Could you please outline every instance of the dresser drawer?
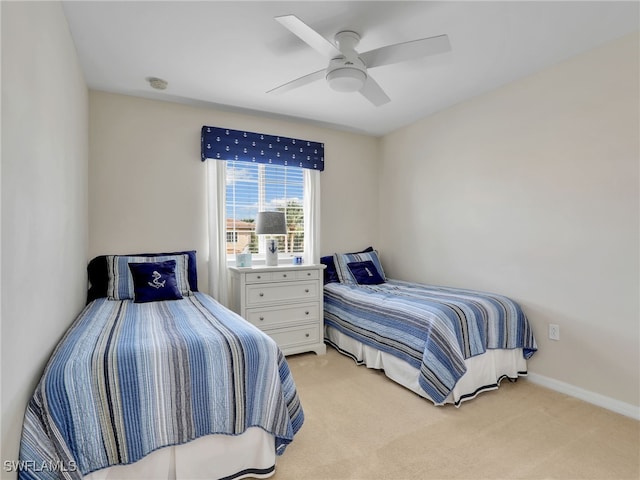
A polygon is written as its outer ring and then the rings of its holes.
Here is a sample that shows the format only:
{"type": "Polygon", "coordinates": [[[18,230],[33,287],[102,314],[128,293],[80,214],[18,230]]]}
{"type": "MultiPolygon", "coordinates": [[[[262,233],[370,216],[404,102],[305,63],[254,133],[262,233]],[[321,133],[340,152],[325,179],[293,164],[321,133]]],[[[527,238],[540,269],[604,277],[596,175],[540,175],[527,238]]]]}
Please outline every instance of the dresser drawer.
{"type": "Polygon", "coordinates": [[[310,343],[311,344],[320,342],[319,333],[319,328],[317,324],[310,324],[301,326],[284,329],[269,330],[266,333],[273,338],[281,349],[284,350],[290,347],[295,347],[304,344],[310,343]]]}
{"type": "Polygon", "coordinates": [[[282,281],[305,280],[316,280],[321,277],[319,276],[320,271],[316,269],[305,270],[299,271],[295,270],[268,272],[251,272],[246,274],[246,283],[278,282],[282,281]]]}
{"type": "Polygon", "coordinates": [[[246,283],[252,283],[270,281],[272,280],[272,272],[249,272],[251,273],[246,273],[245,278],[246,283]]]}
{"type": "Polygon", "coordinates": [[[317,281],[310,281],[308,282],[303,281],[292,283],[264,284],[246,285],[246,293],[247,307],[282,302],[293,302],[318,299],[319,294],[317,281]]]}
{"type": "Polygon", "coordinates": [[[295,278],[299,280],[316,280],[320,278],[320,271],[316,269],[312,270],[295,271],[295,278]]]}
{"type": "Polygon", "coordinates": [[[293,324],[301,324],[312,320],[316,322],[319,317],[319,303],[309,303],[307,304],[297,304],[285,306],[264,307],[247,309],[245,318],[254,325],[262,329],[278,326],[285,326],[293,324]]]}
{"type": "Polygon", "coordinates": [[[291,281],[296,279],[296,273],[298,272],[292,271],[276,271],[278,272],[273,272],[272,279],[274,281],[291,281]]]}

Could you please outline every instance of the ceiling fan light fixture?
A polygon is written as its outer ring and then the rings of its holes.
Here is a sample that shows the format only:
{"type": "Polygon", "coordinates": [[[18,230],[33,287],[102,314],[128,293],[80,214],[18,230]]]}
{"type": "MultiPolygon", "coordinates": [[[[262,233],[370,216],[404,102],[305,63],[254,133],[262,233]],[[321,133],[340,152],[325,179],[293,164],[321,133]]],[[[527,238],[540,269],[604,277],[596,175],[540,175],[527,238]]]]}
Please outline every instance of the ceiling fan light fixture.
{"type": "Polygon", "coordinates": [[[329,71],[326,76],[326,79],[329,85],[333,90],[341,92],[355,92],[361,90],[366,80],[367,76],[365,72],[359,69],[346,67],[347,68],[339,68],[329,71]]]}

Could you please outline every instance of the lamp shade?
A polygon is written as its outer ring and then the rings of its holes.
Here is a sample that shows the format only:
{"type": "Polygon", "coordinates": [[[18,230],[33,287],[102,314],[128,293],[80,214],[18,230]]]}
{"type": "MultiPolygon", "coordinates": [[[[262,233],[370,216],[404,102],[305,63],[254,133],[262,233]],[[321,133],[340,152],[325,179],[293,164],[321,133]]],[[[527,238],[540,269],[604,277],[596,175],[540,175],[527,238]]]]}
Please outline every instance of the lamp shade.
{"type": "Polygon", "coordinates": [[[287,233],[285,216],[284,212],[269,211],[265,211],[257,213],[256,222],[256,234],[261,235],[284,235],[287,233]]]}

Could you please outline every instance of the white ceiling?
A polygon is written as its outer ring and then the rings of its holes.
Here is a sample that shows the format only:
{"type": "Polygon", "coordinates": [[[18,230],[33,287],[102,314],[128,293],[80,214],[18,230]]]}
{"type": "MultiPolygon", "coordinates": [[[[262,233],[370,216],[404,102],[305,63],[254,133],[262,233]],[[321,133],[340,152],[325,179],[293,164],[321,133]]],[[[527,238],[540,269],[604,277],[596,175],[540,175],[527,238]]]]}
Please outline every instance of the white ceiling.
{"type": "Polygon", "coordinates": [[[639,2],[604,1],[526,2],[330,1],[317,2],[225,1],[160,1],[124,2],[64,1],[64,8],[89,88],[98,90],[185,103],[211,105],[228,110],[252,112],[283,118],[292,118],[332,127],[375,135],[385,134],[440,110],[503,85],[622,36],[640,29],[639,2]],[[272,18],[292,13],[332,42],[335,33],[346,29],[358,31],[362,38],[357,48],[361,52],[392,44],[447,33],[453,50],[447,53],[368,70],[392,100],[377,108],[358,93],[333,92],[324,80],[278,95],[265,93],[272,88],[327,66],[327,60],[272,18]],[[154,76],[169,81],[165,91],[153,90],[144,79],[154,76]]]}

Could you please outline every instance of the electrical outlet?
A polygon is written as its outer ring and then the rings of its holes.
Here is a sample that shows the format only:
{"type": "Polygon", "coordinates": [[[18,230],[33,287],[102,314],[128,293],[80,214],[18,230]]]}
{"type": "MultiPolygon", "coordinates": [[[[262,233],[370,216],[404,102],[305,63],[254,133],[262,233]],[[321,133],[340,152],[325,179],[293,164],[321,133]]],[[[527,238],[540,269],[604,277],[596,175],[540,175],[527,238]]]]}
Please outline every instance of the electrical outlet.
{"type": "Polygon", "coordinates": [[[559,325],[555,324],[549,324],[548,329],[548,333],[549,339],[557,341],[561,340],[560,339],[560,330],[559,325]]]}

